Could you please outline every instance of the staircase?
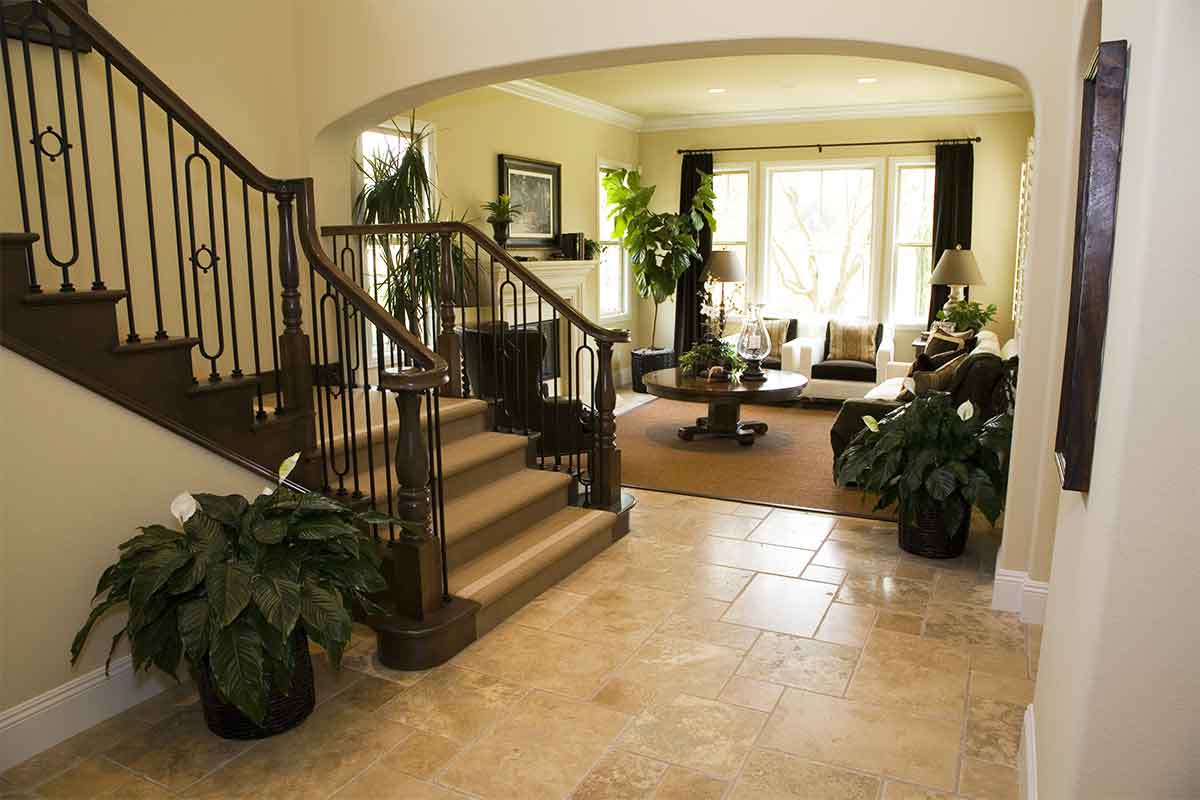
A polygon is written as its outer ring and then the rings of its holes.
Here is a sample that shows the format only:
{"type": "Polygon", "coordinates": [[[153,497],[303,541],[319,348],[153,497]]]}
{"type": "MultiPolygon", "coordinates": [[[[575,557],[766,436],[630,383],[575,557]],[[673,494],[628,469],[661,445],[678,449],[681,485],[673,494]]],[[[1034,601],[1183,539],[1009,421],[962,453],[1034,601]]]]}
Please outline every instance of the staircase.
{"type": "Polygon", "coordinates": [[[389,587],[380,601],[388,614],[364,618],[378,633],[380,658],[390,667],[416,669],[441,663],[600,551],[626,530],[631,499],[620,491],[620,454],[616,448],[612,351],[629,333],[603,329],[581,314],[484,234],[459,222],[406,226],[343,226],[318,232],[311,179],[277,179],[263,174],[73,0],[37,0],[2,48],[7,112],[0,139],[11,143],[14,185],[0,222],[0,239],[0,344],[244,467],[273,478],[276,464],[298,450],[303,456],[290,480],[298,490],[320,491],[357,507],[382,509],[425,530],[420,538],[375,526],[389,587]],[[372,244],[387,240],[402,253],[433,243],[441,262],[414,264],[437,289],[420,318],[397,319],[376,301],[366,267],[372,244]],[[472,388],[463,359],[467,330],[497,330],[492,357],[497,358],[552,322],[534,357],[507,361],[492,385],[472,388]],[[520,368],[532,390],[519,394],[504,371],[520,368]],[[467,292],[462,270],[474,271],[467,292]]]}

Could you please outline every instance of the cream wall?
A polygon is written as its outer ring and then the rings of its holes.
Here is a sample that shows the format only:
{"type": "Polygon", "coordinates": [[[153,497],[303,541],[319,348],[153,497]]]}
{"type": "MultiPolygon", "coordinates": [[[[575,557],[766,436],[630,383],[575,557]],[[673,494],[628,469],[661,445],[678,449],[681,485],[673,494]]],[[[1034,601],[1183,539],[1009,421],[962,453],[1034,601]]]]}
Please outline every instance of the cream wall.
{"type": "Polygon", "coordinates": [[[1196,257],[1200,244],[1194,205],[1200,171],[1194,148],[1194,132],[1200,124],[1193,79],[1200,74],[1200,6],[1189,0],[1105,0],[1100,23],[1103,40],[1129,40],[1130,58],[1111,290],[1091,492],[1061,494],[1035,707],[1039,798],[1114,798],[1200,798],[1200,698],[1196,666],[1200,659],[1200,632],[1195,613],[1200,560],[1194,496],[1200,433],[1192,422],[1200,385],[1196,370],[1178,368],[1190,362],[1195,332],[1195,304],[1200,291],[1196,257]]]}
{"type": "Polygon", "coordinates": [[[153,523],[174,524],[167,506],[181,490],[257,495],[266,480],[5,349],[0,349],[0,384],[8,388],[0,402],[0,483],[4,492],[0,507],[0,712],[103,665],[111,636],[123,625],[124,613],[109,614],[94,631],[77,669],[69,667],[69,646],[89,611],[89,601],[102,570],[117,558],[117,545],[136,534],[136,527],[153,523]]]}
{"type": "MultiPolygon", "coordinates": [[[[646,133],[640,137],[640,162],[645,180],[658,186],[655,197],[659,210],[678,211],[681,156],[676,151],[680,148],[723,147],[802,143],[943,138],[983,136],[983,142],[975,145],[972,246],[988,284],[971,289],[971,299],[998,305],[997,319],[990,327],[1004,340],[1012,336],[1011,308],[1016,238],[1016,221],[1020,168],[1028,139],[1035,125],[1031,113],[1003,113],[983,115],[841,120],[829,122],[743,126],[646,133]]],[[[883,220],[891,220],[892,210],[891,174],[885,159],[902,156],[933,156],[933,145],[897,145],[825,150],[744,151],[713,154],[715,163],[754,164],[752,209],[762,208],[762,164],[773,161],[811,161],[868,158],[884,158],[883,220]]],[[[674,308],[672,303],[661,308],[657,344],[668,345],[674,340],[674,308]]],[[[897,330],[896,360],[911,360],[910,344],[918,331],[912,328],[897,330]]],[[[888,225],[885,221],[883,240],[875,243],[884,270],[888,270],[888,225]]],[[[647,331],[652,304],[643,309],[643,331],[647,331]]],[[[753,236],[758,213],[750,222],[753,236]]]]}

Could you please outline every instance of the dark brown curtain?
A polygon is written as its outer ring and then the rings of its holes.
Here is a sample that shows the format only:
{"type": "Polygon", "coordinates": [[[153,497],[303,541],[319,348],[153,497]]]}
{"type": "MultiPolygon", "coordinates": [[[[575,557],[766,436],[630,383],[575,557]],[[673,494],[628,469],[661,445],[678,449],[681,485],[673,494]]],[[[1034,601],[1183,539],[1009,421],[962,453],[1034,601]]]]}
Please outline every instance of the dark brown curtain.
{"type": "MultiPolygon", "coordinates": [[[[703,323],[701,311],[701,290],[703,286],[703,269],[712,250],[712,231],[706,223],[698,236],[699,259],[694,259],[692,264],[678,282],[676,293],[674,347],[676,354],[682,354],[702,339],[703,323]]],[[[683,155],[681,171],[680,202],[680,214],[689,214],[693,199],[702,179],[700,174],[711,175],[713,170],[713,157],[711,153],[691,153],[683,155]]]]}
{"type": "MultiPolygon", "coordinates": [[[[932,234],[932,260],[935,267],[943,251],[961,244],[964,249],[971,248],[973,173],[973,144],[969,143],[939,144],[935,149],[934,216],[932,234]]],[[[928,316],[928,327],[934,322],[936,314],[949,298],[949,286],[933,285],[928,316]]]]}

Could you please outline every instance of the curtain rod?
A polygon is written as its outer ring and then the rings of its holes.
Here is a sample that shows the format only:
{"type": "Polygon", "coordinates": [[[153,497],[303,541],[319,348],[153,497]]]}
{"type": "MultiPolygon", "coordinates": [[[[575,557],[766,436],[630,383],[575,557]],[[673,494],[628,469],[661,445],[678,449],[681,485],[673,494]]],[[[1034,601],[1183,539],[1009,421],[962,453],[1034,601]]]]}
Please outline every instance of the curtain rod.
{"type": "Polygon", "coordinates": [[[856,142],[825,144],[808,144],[732,147],[702,148],[682,148],[677,150],[677,154],[710,153],[755,150],[807,149],[816,149],[821,153],[824,148],[922,144],[978,143],[982,141],[982,136],[970,137],[862,142],[856,142]]]}

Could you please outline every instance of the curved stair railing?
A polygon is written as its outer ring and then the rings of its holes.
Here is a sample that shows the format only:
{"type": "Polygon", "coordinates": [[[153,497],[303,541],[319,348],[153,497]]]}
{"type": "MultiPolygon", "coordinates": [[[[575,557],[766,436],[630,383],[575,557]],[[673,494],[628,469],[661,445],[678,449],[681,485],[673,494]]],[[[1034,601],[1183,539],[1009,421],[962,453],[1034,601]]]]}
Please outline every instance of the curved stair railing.
{"type": "Polygon", "coordinates": [[[588,506],[615,509],[621,505],[620,453],[616,446],[614,346],[631,341],[629,331],[604,328],[592,320],[486,234],[465,222],[449,221],[419,224],[326,226],[320,229],[340,267],[372,296],[383,300],[395,315],[406,320],[412,332],[440,354],[449,365],[447,395],[481,398],[491,403],[494,429],[535,435],[537,466],[574,474],[588,506]]]}
{"type": "MultiPolygon", "coordinates": [[[[117,312],[117,337],[110,343],[71,341],[84,327],[47,331],[46,318],[4,317],[3,343],[244,464],[273,475],[278,453],[303,452],[297,483],[414,521],[441,542],[442,562],[421,560],[421,573],[404,572],[409,556],[394,558],[393,595],[398,613],[420,620],[449,598],[441,508],[440,395],[451,374],[444,358],[389,313],[325,253],[317,233],[312,179],[277,179],[259,170],[99,23],[71,0],[36,0],[20,20],[6,17],[2,55],[12,165],[22,233],[3,237],[5,308],[90,307],[105,301],[117,312]],[[162,353],[173,350],[191,370],[175,398],[148,374],[140,381],[119,379],[116,359],[162,353]],[[361,427],[351,406],[345,420],[335,420],[317,400],[334,391],[365,397],[361,427]],[[97,353],[90,363],[67,365],[74,351],[97,353]],[[422,596],[412,603],[402,597],[415,579],[422,596]]],[[[381,542],[405,543],[395,526],[374,531],[381,542]]],[[[16,211],[0,228],[16,226],[16,211]]]]}

